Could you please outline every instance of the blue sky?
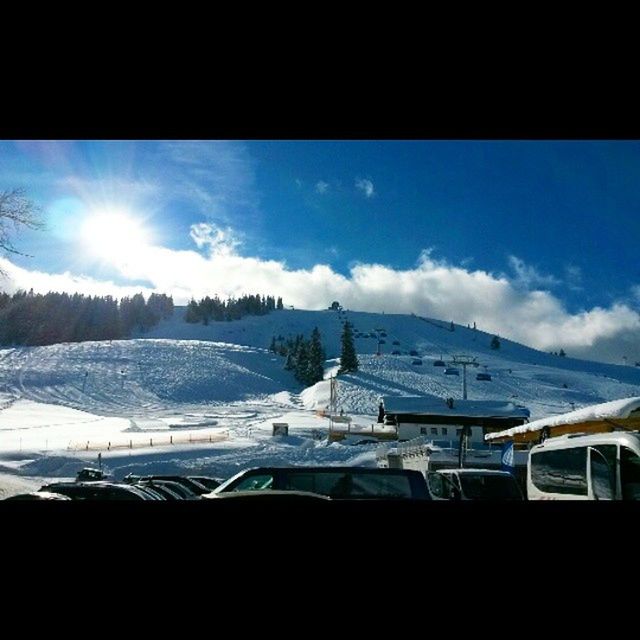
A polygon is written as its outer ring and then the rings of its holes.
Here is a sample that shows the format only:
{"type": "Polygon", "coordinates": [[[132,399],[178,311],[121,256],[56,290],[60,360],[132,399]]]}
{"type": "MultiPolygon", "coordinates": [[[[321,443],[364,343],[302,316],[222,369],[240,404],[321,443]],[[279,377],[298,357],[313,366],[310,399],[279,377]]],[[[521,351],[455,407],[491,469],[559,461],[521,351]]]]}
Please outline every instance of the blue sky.
{"type": "Polygon", "coordinates": [[[0,190],[21,186],[42,209],[47,230],[25,232],[15,239],[18,248],[34,257],[6,256],[0,265],[8,275],[3,287],[63,288],[120,295],[136,290],[168,292],[179,302],[189,297],[217,293],[222,296],[257,291],[281,296],[300,308],[325,308],[334,298],[355,309],[421,313],[462,323],[477,321],[480,327],[546,350],[562,347],[578,356],[621,361],[623,354],[639,360],[637,314],[640,293],[637,242],[640,232],[640,142],[630,141],[160,141],[0,142],[0,190]]]}

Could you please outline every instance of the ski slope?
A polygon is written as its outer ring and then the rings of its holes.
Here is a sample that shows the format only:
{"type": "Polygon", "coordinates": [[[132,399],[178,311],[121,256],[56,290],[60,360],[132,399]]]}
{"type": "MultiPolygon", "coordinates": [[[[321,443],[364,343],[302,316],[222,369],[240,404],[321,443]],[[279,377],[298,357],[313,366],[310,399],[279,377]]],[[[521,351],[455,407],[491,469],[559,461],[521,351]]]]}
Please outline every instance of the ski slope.
{"type": "Polygon", "coordinates": [[[490,349],[492,334],[445,322],[416,316],[353,312],[284,310],[231,322],[191,325],[183,321],[184,308],[176,308],[173,316],[145,334],[127,340],[58,344],[45,347],[17,347],[0,349],[0,471],[26,476],[72,477],[77,469],[96,461],[97,452],[90,443],[131,444],[130,449],[102,450],[102,460],[117,476],[126,472],[190,471],[222,477],[256,464],[375,464],[373,448],[326,443],[327,420],[315,414],[329,403],[329,379],[339,365],[340,338],[346,319],[353,323],[360,371],[338,377],[338,407],[364,427],[375,421],[381,395],[428,395],[462,398],[462,376],[445,376],[443,367],[433,366],[439,358],[449,363],[457,353],[475,357],[480,366],[467,371],[468,399],[515,401],[528,407],[534,420],[595,404],[640,395],[640,368],[599,363],[550,355],[502,338],[500,350],[490,349]],[[309,335],[318,326],[327,355],[324,380],[305,390],[283,366],[285,359],[267,350],[273,336],[309,335]],[[289,437],[271,437],[272,421],[285,421],[290,425],[289,437]],[[476,373],[487,371],[492,381],[476,381],[476,373]],[[410,351],[416,351],[423,364],[416,365],[410,351]],[[182,444],[167,446],[171,438],[182,444]]]}

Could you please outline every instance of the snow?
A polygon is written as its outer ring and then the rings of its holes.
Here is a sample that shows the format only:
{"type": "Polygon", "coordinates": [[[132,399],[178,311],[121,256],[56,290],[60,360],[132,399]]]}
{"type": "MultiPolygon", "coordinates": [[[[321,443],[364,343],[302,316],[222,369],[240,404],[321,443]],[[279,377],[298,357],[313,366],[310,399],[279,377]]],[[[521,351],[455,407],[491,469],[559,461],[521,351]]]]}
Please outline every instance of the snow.
{"type": "Polygon", "coordinates": [[[226,478],[249,466],[288,464],[362,464],[374,466],[377,443],[359,445],[377,421],[378,403],[383,396],[428,397],[445,408],[444,399],[454,397],[454,409],[461,404],[462,377],[447,376],[432,362],[463,353],[473,357],[492,374],[492,382],[477,381],[474,374],[484,368],[468,369],[468,402],[481,412],[514,411],[523,404],[536,420],[566,413],[573,408],[640,398],[640,369],[553,356],[501,338],[500,350],[489,349],[492,335],[458,326],[451,332],[448,324],[412,316],[352,312],[285,310],[232,322],[191,325],[181,320],[185,308],[177,308],[173,317],[134,339],[0,349],[0,488],[4,493],[46,478],[72,478],[83,466],[97,466],[100,453],[102,466],[118,480],[128,473],[186,473],[226,478]],[[272,336],[309,335],[318,326],[327,355],[324,380],[304,390],[283,366],[285,359],[268,351],[272,336]],[[371,335],[383,328],[387,336],[380,356],[376,338],[355,338],[361,370],[337,377],[337,410],[351,419],[351,436],[341,443],[327,443],[329,420],[325,415],[329,400],[329,379],[339,368],[340,338],[345,317],[355,326],[357,335],[371,335]],[[273,421],[289,424],[289,435],[272,437],[273,421]],[[416,350],[424,364],[413,366],[409,350],[416,350]],[[391,350],[400,350],[403,355],[391,356],[391,350]]]}
{"type": "Polygon", "coordinates": [[[434,415],[470,416],[479,417],[529,417],[529,412],[526,408],[518,406],[511,402],[501,402],[489,400],[454,400],[452,408],[448,406],[445,399],[433,396],[397,397],[386,396],[383,400],[385,411],[389,413],[412,413],[434,415]]]}
{"type": "Polygon", "coordinates": [[[511,436],[522,433],[539,431],[547,426],[551,427],[561,425],[575,424],[610,419],[624,419],[629,417],[631,413],[640,410],[640,397],[631,397],[585,407],[574,411],[537,420],[517,427],[487,435],[485,439],[490,440],[507,436],[511,436]]]}

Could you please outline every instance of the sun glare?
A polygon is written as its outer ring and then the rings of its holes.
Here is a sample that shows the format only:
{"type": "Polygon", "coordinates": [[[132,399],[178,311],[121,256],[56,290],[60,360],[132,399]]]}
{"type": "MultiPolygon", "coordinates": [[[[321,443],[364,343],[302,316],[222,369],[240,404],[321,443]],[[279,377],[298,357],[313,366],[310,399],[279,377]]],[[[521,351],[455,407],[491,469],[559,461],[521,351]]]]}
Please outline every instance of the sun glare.
{"type": "Polygon", "coordinates": [[[142,223],[127,213],[120,211],[105,211],[93,214],[84,221],[81,231],[81,237],[90,252],[104,259],[114,260],[125,258],[146,247],[149,242],[148,232],[143,228],[142,223]]]}

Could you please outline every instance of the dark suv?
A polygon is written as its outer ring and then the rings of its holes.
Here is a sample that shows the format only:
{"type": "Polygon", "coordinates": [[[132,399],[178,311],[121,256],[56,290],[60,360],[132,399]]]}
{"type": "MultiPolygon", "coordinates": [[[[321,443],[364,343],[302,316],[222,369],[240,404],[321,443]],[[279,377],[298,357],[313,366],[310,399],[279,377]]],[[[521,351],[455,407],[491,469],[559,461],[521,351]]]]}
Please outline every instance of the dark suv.
{"type": "Polygon", "coordinates": [[[330,467],[260,467],[243,471],[223,483],[210,494],[203,496],[209,498],[223,493],[272,490],[279,491],[295,491],[319,494],[335,499],[410,499],[427,500],[431,499],[424,476],[420,472],[411,470],[361,467],[330,467]]]}

